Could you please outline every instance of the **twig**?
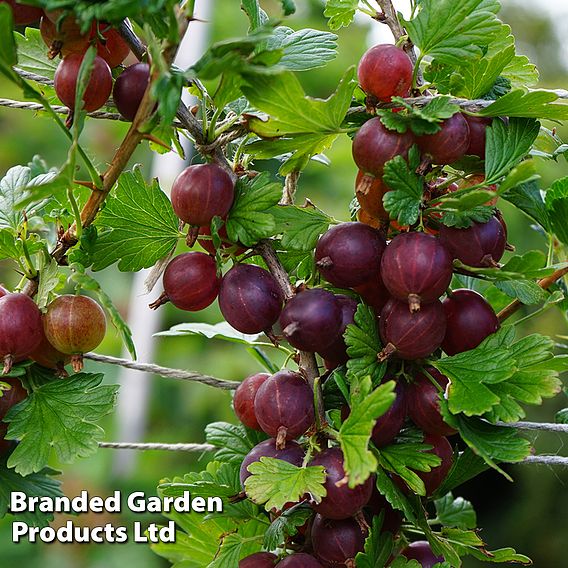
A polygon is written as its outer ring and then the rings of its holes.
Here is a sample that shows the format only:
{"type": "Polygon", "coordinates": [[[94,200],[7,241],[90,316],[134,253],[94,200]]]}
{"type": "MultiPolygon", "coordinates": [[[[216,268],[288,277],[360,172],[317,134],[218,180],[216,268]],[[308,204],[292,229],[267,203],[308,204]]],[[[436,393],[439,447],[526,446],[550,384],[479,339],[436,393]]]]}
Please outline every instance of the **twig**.
{"type": "Polygon", "coordinates": [[[180,443],[176,444],[154,443],[130,443],[108,442],[99,442],[99,448],[105,448],[123,450],[137,450],[142,451],[151,450],[172,451],[195,452],[204,452],[216,450],[215,446],[208,444],[186,444],[180,443]]]}
{"type": "MultiPolygon", "coordinates": [[[[552,286],[556,282],[568,274],[568,267],[556,271],[550,276],[539,281],[538,284],[542,289],[546,290],[552,286]]],[[[519,300],[515,300],[498,313],[498,318],[501,323],[508,318],[524,305],[519,300]]]]}
{"type": "Polygon", "coordinates": [[[125,359],[102,355],[94,353],[84,354],[84,358],[94,361],[123,367],[179,380],[198,382],[206,385],[225,390],[233,390],[237,388],[240,383],[235,381],[229,381],[221,379],[195,372],[169,368],[153,364],[140,363],[125,359]]]}
{"type": "Polygon", "coordinates": [[[300,171],[293,171],[286,176],[285,181],[282,198],[279,203],[281,205],[289,205],[294,203],[295,195],[297,190],[298,182],[300,175],[300,171]]]}
{"type": "Polygon", "coordinates": [[[548,423],[526,422],[521,421],[519,422],[508,423],[504,422],[498,422],[495,424],[502,427],[515,428],[520,430],[535,431],[543,431],[563,433],[568,434],[568,424],[548,423]]]}
{"type": "Polygon", "coordinates": [[[568,467],[568,457],[557,456],[553,455],[538,455],[536,456],[530,456],[526,457],[523,461],[518,463],[529,464],[555,465],[568,467]]]}

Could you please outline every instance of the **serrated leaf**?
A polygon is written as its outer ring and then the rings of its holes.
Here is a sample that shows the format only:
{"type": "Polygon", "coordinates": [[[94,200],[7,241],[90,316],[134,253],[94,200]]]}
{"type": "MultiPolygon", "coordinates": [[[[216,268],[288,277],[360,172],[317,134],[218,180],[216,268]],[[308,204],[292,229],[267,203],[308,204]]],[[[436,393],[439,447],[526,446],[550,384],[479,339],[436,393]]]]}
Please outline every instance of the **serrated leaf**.
{"type": "Polygon", "coordinates": [[[93,259],[93,271],[101,270],[117,262],[119,270],[135,272],[152,266],[173,249],[181,236],[178,226],[179,222],[174,213],[169,199],[159,186],[156,179],[148,186],[138,169],[132,172],[125,172],[120,176],[114,198],[109,200],[98,216],[96,223],[98,237],[94,244],[93,259]]]}
{"type": "Polygon", "coordinates": [[[261,457],[259,461],[249,465],[248,470],[251,474],[245,482],[245,489],[248,497],[255,503],[264,505],[267,512],[273,509],[281,510],[287,502],[299,502],[303,496],[307,494],[311,495],[312,499],[318,502],[327,494],[323,485],[326,478],[325,469],[321,466],[298,467],[285,461],[273,458],[261,457]]]}
{"type": "Polygon", "coordinates": [[[526,280],[502,280],[494,282],[495,286],[510,297],[518,300],[525,305],[534,305],[545,301],[549,294],[541,288],[537,283],[526,280]]]}
{"type": "Polygon", "coordinates": [[[286,541],[288,537],[294,536],[297,532],[297,528],[303,526],[313,515],[313,509],[300,506],[295,506],[290,509],[285,510],[282,514],[274,519],[266,531],[264,538],[264,547],[268,550],[274,550],[282,546],[286,541]]]}
{"type": "Polygon", "coordinates": [[[436,495],[443,495],[490,468],[484,459],[475,453],[469,447],[458,454],[448,474],[440,486],[436,491],[436,495]]]}
{"type": "Polygon", "coordinates": [[[546,206],[547,216],[550,222],[552,229],[557,236],[564,244],[568,244],[568,229],[566,221],[568,217],[568,177],[556,180],[546,193],[546,206]]]}
{"type": "Polygon", "coordinates": [[[505,95],[478,113],[483,116],[503,116],[538,119],[563,120],[568,120],[568,104],[562,103],[554,104],[559,98],[557,94],[551,91],[541,90],[535,90],[528,92],[524,90],[516,89],[505,95]]]}
{"type": "Polygon", "coordinates": [[[536,171],[534,160],[526,160],[511,170],[503,182],[499,185],[499,194],[504,193],[519,185],[529,183],[540,179],[540,175],[536,171]]]}
{"type": "Polygon", "coordinates": [[[435,500],[434,503],[436,510],[437,517],[443,525],[460,528],[465,530],[475,528],[477,524],[476,514],[471,503],[461,497],[454,498],[451,492],[443,497],[435,500]]]}
{"type": "Polygon", "coordinates": [[[58,459],[64,463],[70,463],[78,457],[87,457],[98,450],[97,442],[105,432],[95,423],[111,412],[114,407],[118,386],[101,385],[103,374],[86,374],[82,373],[74,375],[72,380],[55,380],[35,388],[26,399],[11,409],[4,420],[10,423],[8,435],[12,439],[19,439],[20,442],[8,460],[8,465],[21,475],[40,472],[48,462],[52,448],[56,452],[58,459]]]}
{"type": "Polygon", "coordinates": [[[15,33],[15,38],[18,50],[18,68],[45,78],[53,80],[57,66],[57,59],[48,60],[46,46],[41,36],[40,30],[30,27],[25,27],[24,35],[19,33],[15,33]]]}
{"type": "Polygon", "coordinates": [[[196,335],[204,337],[208,339],[218,339],[226,341],[248,345],[265,344],[257,340],[261,337],[261,334],[250,335],[239,332],[233,328],[226,322],[221,322],[217,324],[195,323],[184,323],[173,326],[170,330],[156,333],[155,336],[163,337],[168,336],[173,336],[196,335]]]}
{"type": "Polygon", "coordinates": [[[288,205],[275,207],[272,211],[276,221],[278,232],[282,234],[281,244],[284,248],[305,251],[313,251],[321,234],[325,233],[332,222],[332,218],[313,206],[301,207],[288,205]]]}
{"type": "Polygon", "coordinates": [[[7,228],[16,231],[23,221],[23,213],[18,209],[17,204],[21,192],[27,186],[31,179],[31,171],[28,167],[20,166],[15,166],[7,171],[3,179],[0,180],[0,229],[7,228]]]}
{"type": "Polygon", "coordinates": [[[415,522],[416,518],[416,514],[414,509],[406,495],[402,491],[391,479],[383,468],[379,467],[376,472],[377,488],[379,491],[393,508],[402,511],[404,514],[405,518],[411,522],[415,522]]]}
{"type": "Polygon", "coordinates": [[[372,391],[372,377],[368,376],[360,381],[354,380],[351,385],[350,402],[351,413],[343,423],[339,432],[339,440],[344,457],[344,466],[350,489],[365,482],[376,469],[378,462],[374,455],[368,448],[369,443],[376,420],[388,410],[396,398],[394,391],[395,381],[389,381],[372,391]]]}
{"type": "Polygon", "coordinates": [[[237,463],[241,464],[245,457],[255,445],[264,439],[260,434],[247,429],[242,425],[235,425],[223,422],[215,422],[207,425],[205,429],[206,438],[207,442],[220,449],[215,453],[215,459],[222,462],[237,463]]]}
{"type": "Polygon", "coordinates": [[[328,25],[332,30],[337,30],[342,27],[349,26],[353,20],[356,11],[360,0],[327,0],[324,12],[325,17],[329,18],[328,25]]]}
{"type": "Polygon", "coordinates": [[[236,567],[241,559],[261,550],[266,524],[264,521],[253,519],[238,525],[237,531],[222,536],[219,551],[212,563],[208,565],[211,568],[219,568],[236,567]]]}
{"type": "Polygon", "coordinates": [[[410,38],[423,54],[447,63],[459,65],[466,59],[474,58],[482,53],[482,47],[488,45],[496,36],[500,29],[500,21],[495,17],[500,8],[499,3],[493,0],[464,0],[457,3],[452,0],[422,0],[417,16],[411,21],[402,20],[410,38]]]}
{"type": "Polygon", "coordinates": [[[547,228],[549,224],[549,219],[542,195],[536,182],[531,182],[522,184],[513,188],[500,196],[514,205],[532,219],[541,225],[542,227],[547,228]]]}
{"type": "Polygon", "coordinates": [[[344,335],[349,359],[347,365],[349,381],[364,379],[366,376],[370,376],[374,386],[379,385],[386,371],[386,364],[378,361],[377,354],[381,351],[382,347],[378,332],[376,318],[372,308],[364,304],[359,304],[354,317],[356,323],[348,325],[344,335]]]}

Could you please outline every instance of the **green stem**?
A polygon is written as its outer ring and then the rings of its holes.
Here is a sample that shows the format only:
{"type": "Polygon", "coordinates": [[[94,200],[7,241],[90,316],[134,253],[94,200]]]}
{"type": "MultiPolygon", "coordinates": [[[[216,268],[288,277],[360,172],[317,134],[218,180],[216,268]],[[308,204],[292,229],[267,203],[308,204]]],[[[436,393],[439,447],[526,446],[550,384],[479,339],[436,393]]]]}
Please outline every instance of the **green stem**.
{"type": "Polygon", "coordinates": [[[213,142],[216,136],[215,128],[218,120],[222,113],[224,109],[219,107],[217,107],[212,117],[207,130],[207,139],[209,143],[213,142]]]}
{"type": "Polygon", "coordinates": [[[417,79],[423,57],[423,55],[420,55],[417,59],[416,63],[414,67],[412,79],[412,89],[416,89],[417,87],[417,79]]]}

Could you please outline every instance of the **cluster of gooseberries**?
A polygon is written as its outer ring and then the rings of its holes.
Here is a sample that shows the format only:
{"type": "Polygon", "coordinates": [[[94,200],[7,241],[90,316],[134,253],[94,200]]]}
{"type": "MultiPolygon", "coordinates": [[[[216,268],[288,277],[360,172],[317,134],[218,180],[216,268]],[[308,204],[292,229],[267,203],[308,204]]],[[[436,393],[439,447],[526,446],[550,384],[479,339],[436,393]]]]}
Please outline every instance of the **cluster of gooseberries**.
{"type": "Polygon", "coordinates": [[[71,13],[61,10],[46,11],[9,0],[8,3],[12,9],[15,24],[25,26],[39,24],[41,36],[47,47],[49,58],[62,57],[55,74],[54,85],[57,96],[71,111],[75,111],[77,83],[85,53],[92,44],[97,50],[88,84],[85,89],[82,103],[84,111],[93,112],[104,106],[112,94],[114,103],[121,114],[127,121],[133,121],[135,117],[150,80],[150,66],[146,63],[141,62],[131,65],[122,71],[114,83],[112,69],[120,67],[131,53],[129,46],[122,37],[119,30],[107,23],[94,21],[86,33],[71,13]]]}
{"type": "MultiPolygon", "coordinates": [[[[73,295],[63,295],[56,298],[48,305],[46,311],[42,313],[33,299],[23,293],[12,293],[0,286],[0,357],[3,361],[3,375],[8,374],[15,363],[31,360],[61,377],[68,376],[64,366],[71,364],[75,372],[81,371],[83,364],[82,358],[83,354],[96,348],[102,341],[106,332],[106,320],[104,312],[97,302],[87,296],[73,295]]],[[[4,378],[0,374],[0,382],[12,386],[0,399],[0,453],[12,446],[5,440],[7,425],[2,421],[9,409],[27,396],[18,379],[8,377],[4,378]]]]}

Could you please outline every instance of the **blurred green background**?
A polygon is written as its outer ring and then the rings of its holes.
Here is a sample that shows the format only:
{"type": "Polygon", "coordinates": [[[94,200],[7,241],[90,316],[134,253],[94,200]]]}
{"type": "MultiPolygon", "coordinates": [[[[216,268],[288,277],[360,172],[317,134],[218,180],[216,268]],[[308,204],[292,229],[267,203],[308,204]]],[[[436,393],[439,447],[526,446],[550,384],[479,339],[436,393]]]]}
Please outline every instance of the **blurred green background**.
{"type": "MultiPolygon", "coordinates": [[[[566,471],[539,466],[519,465],[507,468],[517,483],[511,484],[496,474],[487,473],[456,492],[474,501],[478,514],[479,525],[490,547],[512,546],[533,558],[538,568],[565,566],[565,557],[568,498],[566,471]]],[[[146,442],[202,442],[205,424],[217,420],[235,421],[230,406],[230,395],[204,386],[154,377],[147,414],[146,442]]],[[[143,491],[153,495],[159,479],[180,475],[203,466],[206,458],[184,453],[154,452],[139,453],[131,470],[120,474],[115,462],[117,454],[114,450],[100,450],[96,455],[63,468],[63,489],[70,496],[86,488],[91,494],[106,495],[119,488],[122,492],[143,491]]],[[[0,521],[0,565],[33,568],[106,568],[140,566],[151,568],[168,565],[143,545],[48,545],[12,544],[10,517],[0,521]]],[[[522,52],[530,56],[540,67],[543,87],[568,88],[563,39],[555,26],[553,13],[505,0],[501,18],[512,26],[522,52]]],[[[46,117],[39,117],[28,111],[0,108],[0,175],[15,164],[25,164],[38,153],[52,166],[61,165],[66,154],[67,142],[46,117]]],[[[258,363],[239,345],[193,338],[157,338],[155,362],[166,366],[190,369],[228,379],[239,380],[260,369],[258,363]]],[[[331,168],[314,162],[301,177],[298,202],[307,197],[339,219],[347,220],[356,169],[351,159],[349,140],[345,137],[337,142],[328,155],[332,162],[331,168]]],[[[370,26],[365,20],[340,32],[338,58],[324,68],[300,75],[307,92],[313,96],[328,97],[347,67],[355,64],[366,49],[370,26]]],[[[107,163],[128,127],[124,124],[91,120],[82,140],[101,165],[107,163]]],[[[195,24],[209,27],[210,41],[246,33],[247,22],[236,0],[218,0],[213,16],[207,23],[195,24]]],[[[508,206],[503,206],[510,231],[510,239],[520,253],[535,248],[546,249],[546,243],[538,233],[528,229],[528,220],[508,206]]],[[[126,318],[129,299],[131,275],[120,273],[113,267],[96,275],[126,318]]],[[[295,28],[308,27],[327,29],[320,0],[297,0],[298,11],[288,24],[295,28]]],[[[167,306],[162,309],[162,330],[185,321],[219,322],[222,318],[216,305],[198,314],[188,314],[167,306]]],[[[554,335],[566,335],[566,320],[558,310],[551,310],[543,316],[528,323],[523,331],[537,331],[554,335]]],[[[536,409],[529,409],[529,420],[552,421],[556,411],[567,405],[565,396],[561,396],[536,409]]],[[[553,180],[568,174],[567,162],[551,163],[538,159],[543,187],[548,187],[553,180]]],[[[534,441],[537,453],[566,453],[561,436],[541,433],[534,441]]],[[[121,343],[112,329],[98,352],[117,356],[121,354],[121,343]]],[[[86,370],[105,373],[107,383],[117,383],[119,368],[88,363],[86,370]]],[[[13,286],[18,279],[11,266],[0,263],[0,281],[13,286]]],[[[116,440],[117,429],[115,415],[104,420],[105,440],[116,440]]],[[[133,161],[143,164],[146,174],[150,171],[151,153],[141,146],[133,161]]],[[[0,93],[3,98],[21,99],[21,95],[0,79],[0,93]]],[[[79,524],[98,525],[108,522],[96,514],[77,519],[79,524]]],[[[262,2],[269,12],[278,14],[278,2],[262,2]]],[[[114,525],[138,520],[126,516],[120,522],[113,518],[114,525]]],[[[56,519],[55,526],[68,520],[62,516],[56,519]]],[[[568,139],[567,128],[560,128],[560,134],[568,139]]],[[[147,521],[160,521],[159,516],[148,516],[147,521]]],[[[478,566],[476,561],[467,561],[466,566],[478,566]]]]}

